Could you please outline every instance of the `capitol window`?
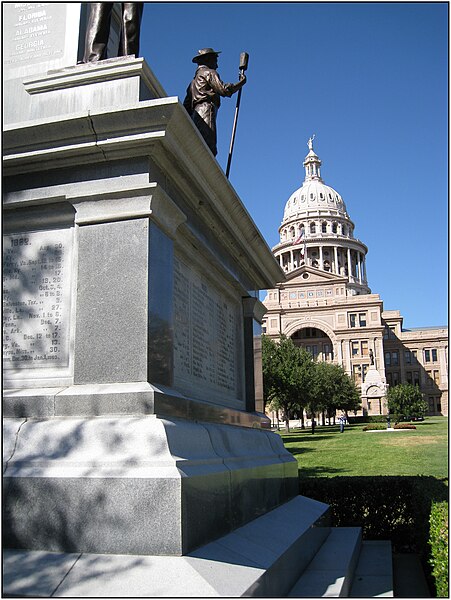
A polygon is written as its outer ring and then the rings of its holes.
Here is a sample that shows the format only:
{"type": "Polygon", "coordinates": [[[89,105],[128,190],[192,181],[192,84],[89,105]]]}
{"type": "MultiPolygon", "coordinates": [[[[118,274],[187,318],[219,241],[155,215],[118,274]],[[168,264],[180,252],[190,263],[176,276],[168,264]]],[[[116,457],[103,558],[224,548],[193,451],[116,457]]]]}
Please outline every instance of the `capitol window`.
{"type": "Polygon", "coordinates": [[[424,362],[437,362],[437,349],[425,349],[424,352],[424,362]]]}
{"type": "Polygon", "coordinates": [[[367,323],[367,317],[366,313],[349,313],[349,325],[352,329],[358,326],[361,327],[366,327],[367,323]]]}
{"type": "Polygon", "coordinates": [[[327,224],[328,223],[324,222],[322,224],[322,233],[326,233],[327,231],[327,224]]]}
{"type": "Polygon", "coordinates": [[[316,233],[316,225],[315,223],[311,223],[310,226],[310,233],[316,233]]]}
{"type": "Polygon", "coordinates": [[[416,385],[420,385],[419,372],[417,371],[406,371],[405,378],[406,376],[406,382],[410,384],[416,385]]]}
{"type": "Polygon", "coordinates": [[[362,383],[366,375],[368,369],[368,365],[367,364],[363,364],[361,365],[353,365],[353,370],[352,375],[355,383],[358,384],[362,383]]]}

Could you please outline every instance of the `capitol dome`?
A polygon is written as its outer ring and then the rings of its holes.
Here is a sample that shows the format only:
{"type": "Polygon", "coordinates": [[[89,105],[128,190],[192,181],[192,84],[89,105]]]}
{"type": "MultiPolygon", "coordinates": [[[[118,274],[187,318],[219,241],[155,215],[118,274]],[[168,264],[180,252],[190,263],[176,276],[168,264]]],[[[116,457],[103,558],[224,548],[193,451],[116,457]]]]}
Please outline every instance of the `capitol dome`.
{"type": "Polygon", "coordinates": [[[286,204],[284,212],[283,222],[290,220],[294,217],[300,216],[302,212],[312,209],[323,209],[337,211],[344,214],[343,216],[348,217],[345,204],[337,191],[323,183],[321,179],[314,179],[304,181],[303,185],[292,194],[286,204]]]}
{"type": "Polygon", "coordinates": [[[340,194],[333,188],[325,184],[321,176],[321,166],[322,162],[313,149],[313,137],[308,140],[309,151],[303,163],[305,170],[305,178],[300,188],[292,193],[285,206],[282,222],[279,229],[280,243],[273,248],[273,252],[283,270],[287,273],[305,266],[336,274],[347,278],[355,294],[371,293],[367,285],[365,262],[367,247],[359,240],[354,237],[354,225],[347,212],[346,206],[340,194]]]}

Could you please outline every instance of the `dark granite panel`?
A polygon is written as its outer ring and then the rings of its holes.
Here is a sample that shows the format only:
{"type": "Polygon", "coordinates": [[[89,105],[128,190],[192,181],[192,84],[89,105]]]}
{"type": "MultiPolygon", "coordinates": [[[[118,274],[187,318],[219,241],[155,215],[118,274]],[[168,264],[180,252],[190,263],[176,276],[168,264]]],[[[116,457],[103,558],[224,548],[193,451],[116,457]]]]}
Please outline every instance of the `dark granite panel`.
{"type": "Polygon", "coordinates": [[[173,303],[172,299],[173,289],[173,241],[161,231],[154,223],[149,222],[149,243],[150,253],[149,284],[148,296],[149,300],[148,317],[148,382],[166,385],[172,385],[173,379],[173,303]]]}
{"type": "Polygon", "coordinates": [[[56,396],[55,401],[55,416],[90,416],[113,415],[134,415],[138,414],[145,415],[154,413],[154,404],[152,392],[128,392],[116,393],[115,392],[104,394],[75,394],[71,395],[67,394],[56,396]]]}
{"type": "Polygon", "coordinates": [[[147,323],[148,219],[133,220],[84,226],[79,228],[78,283],[77,311],[75,341],[75,359],[74,380],[75,384],[147,381],[147,323]]]}

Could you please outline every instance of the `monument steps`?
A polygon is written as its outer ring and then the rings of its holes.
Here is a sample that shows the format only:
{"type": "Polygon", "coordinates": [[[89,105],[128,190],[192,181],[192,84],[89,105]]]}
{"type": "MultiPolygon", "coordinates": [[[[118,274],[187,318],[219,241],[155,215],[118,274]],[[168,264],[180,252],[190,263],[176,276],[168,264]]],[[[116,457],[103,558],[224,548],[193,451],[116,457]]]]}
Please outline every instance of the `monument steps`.
{"type": "Polygon", "coordinates": [[[391,541],[367,541],[363,542],[359,558],[350,591],[349,597],[395,597],[395,592],[391,541]]]}
{"type": "Polygon", "coordinates": [[[321,597],[394,597],[391,543],[386,541],[362,541],[361,527],[340,527],[333,528],[322,546],[289,593],[288,597],[308,598],[321,597]]]}
{"type": "Polygon", "coordinates": [[[322,597],[360,597],[393,596],[391,557],[391,544],[384,542],[361,542],[361,528],[331,528],[328,523],[329,506],[299,495],[292,500],[215,541],[201,547],[185,556],[165,556],[70,553],[17,550],[4,550],[4,565],[3,592],[6,597],[30,596],[51,597],[322,597]]]}

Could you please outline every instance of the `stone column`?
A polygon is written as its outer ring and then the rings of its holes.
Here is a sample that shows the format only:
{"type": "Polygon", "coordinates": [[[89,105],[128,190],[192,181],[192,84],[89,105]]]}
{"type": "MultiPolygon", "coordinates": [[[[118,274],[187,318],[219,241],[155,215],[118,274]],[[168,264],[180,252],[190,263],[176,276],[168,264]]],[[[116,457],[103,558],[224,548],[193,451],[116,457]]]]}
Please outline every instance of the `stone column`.
{"type": "MultiPolygon", "coordinates": [[[[261,340],[261,320],[257,321],[255,317],[256,312],[263,312],[257,310],[260,303],[258,299],[254,297],[246,297],[242,299],[243,307],[244,347],[245,375],[245,403],[246,411],[250,412],[254,412],[256,408],[256,391],[258,387],[259,399],[259,409],[262,413],[264,410],[263,402],[261,340]],[[258,364],[255,358],[259,359],[258,364]]],[[[265,309],[264,308],[263,314],[259,315],[262,319],[265,309]]]]}
{"type": "MultiPolygon", "coordinates": [[[[254,386],[254,393],[248,405],[247,388],[246,391],[246,410],[264,413],[263,381],[262,362],[262,324],[263,318],[266,312],[266,307],[260,301],[255,298],[243,298],[243,305],[246,315],[252,319],[252,366],[254,386]],[[250,312],[252,307],[252,315],[250,312]]],[[[251,371],[245,379],[248,381],[251,371]]]]}
{"type": "Polygon", "coordinates": [[[338,255],[337,246],[334,246],[334,255],[335,267],[334,272],[339,275],[338,255]]]}
{"type": "Polygon", "coordinates": [[[350,248],[347,248],[347,256],[348,274],[348,280],[351,281],[352,274],[352,270],[351,253],[350,248]]]}
{"type": "Polygon", "coordinates": [[[323,261],[323,249],[321,244],[319,247],[319,268],[322,269],[324,268],[323,261]]]}
{"type": "Polygon", "coordinates": [[[362,273],[361,266],[362,268],[361,261],[361,253],[359,252],[357,252],[358,268],[358,277],[360,285],[362,282],[362,273]]]}
{"type": "Polygon", "coordinates": [[[440,374],[440,385],[446,385],[447,387],[447,368],[446,353],[446,349],[445,347],[441,347],[439,348],[438,349],[438,355],[440,374]]]}

